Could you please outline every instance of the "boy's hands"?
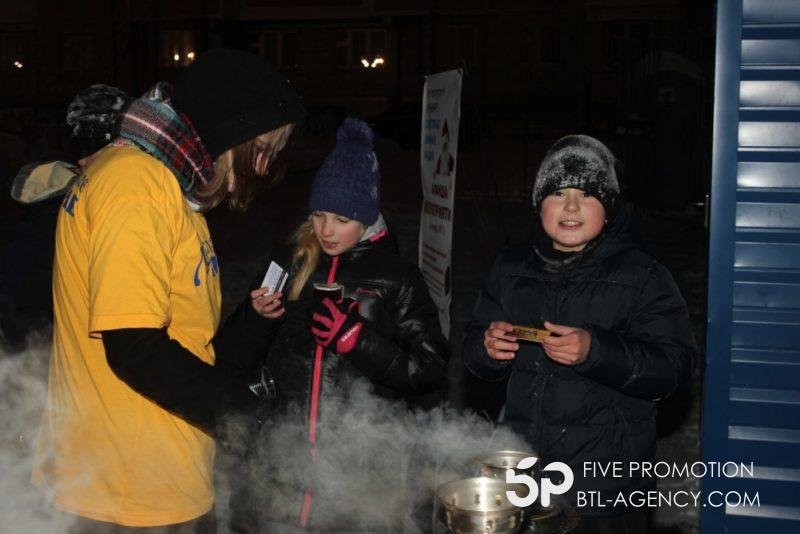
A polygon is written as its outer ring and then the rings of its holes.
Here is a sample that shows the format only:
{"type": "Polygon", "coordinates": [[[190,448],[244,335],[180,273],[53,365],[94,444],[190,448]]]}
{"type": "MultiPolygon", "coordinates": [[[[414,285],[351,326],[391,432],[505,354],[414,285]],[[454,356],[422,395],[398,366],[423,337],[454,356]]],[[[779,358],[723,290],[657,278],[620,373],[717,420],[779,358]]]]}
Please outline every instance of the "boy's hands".
{"type": "Polygon", "coordinates": [[[587,358],[591,343],[591,336],[589,332],[581,328],[558,325],[545,321],[544,325],[546,329],[556,335],[542,338],[542,345],[544,350],[548,357],[561,364],[570,366],[578,364],[582,362],[587,358]]]}
{"type": "Polygon", "coordinates": [[[283,315],[286,311],[281,302],[282,292],[277,292],[270,294],[266,288],[259,288],[250,292],[251,303],[255,311],[264,317],[270,319],[276,319],[283,315]]]}
{"type": "MultiPolygon", "coordinates": [[[[545,321],[544,325],[546,329],[556,335],[542,337],[541,343],[547,356],[558,363],[571,366],[581,363],[587,358],[591,343],[591,336],[589,332],[581,328],[558,325],[545,321]]],[[[490,358],[497,360],[510,360],[514,358],[519,347],[516,337],[511,334],[513,327],[510,323],[502,321],[496,321],[491,323],[484,334],[484,346],[490,358]]]]}
{"type": "Polygon", "coordinates": [[[515,352],[519,349],[519,344],[516,342],[517,338],[509,333],[514,329],[510,323],[502,321],[495,321],[490,324],[484,334],[484,346],[490,358],[498,360],[511,360],[516,356],[515,352]]]}

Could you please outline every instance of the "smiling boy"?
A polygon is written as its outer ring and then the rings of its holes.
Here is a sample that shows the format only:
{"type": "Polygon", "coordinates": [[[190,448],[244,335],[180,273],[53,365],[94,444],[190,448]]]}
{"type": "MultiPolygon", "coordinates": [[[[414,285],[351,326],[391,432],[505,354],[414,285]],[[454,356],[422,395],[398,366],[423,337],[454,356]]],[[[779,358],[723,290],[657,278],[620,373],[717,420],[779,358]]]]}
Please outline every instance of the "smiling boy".
{"type": "Polygon", "coordinates": [[[639,476],[595,477],[584,475],[584,462],[628,462],[652,460],[655,447],[655,401],[670,395],[688,380],[698,356],[686,306],[668,270],[638,248],[628,232],[629,213],[623,209],[613,153],[596,138],[572,134],[557,141],[548,151],[537,174],[533,195],[535,221],[533,245],[507,250],[496,260],[484,289],[480,293],[465,333],[463,361],[471,372],[484,380],[508,380],[504,422],[526,439],[545,464],[554,460],[568,463],[576,478],[568,499],[576,506],[578,493],[597,492],[603,502],[578,509],[582,517],[579,532],[639,533],[647,531],[647,510],[608,506],[605,501],[652,488],[653,480],[639,476]],[[542,326],[552,333],[539,343],[524,342],[512,335],[513,326],[542,326]]]}

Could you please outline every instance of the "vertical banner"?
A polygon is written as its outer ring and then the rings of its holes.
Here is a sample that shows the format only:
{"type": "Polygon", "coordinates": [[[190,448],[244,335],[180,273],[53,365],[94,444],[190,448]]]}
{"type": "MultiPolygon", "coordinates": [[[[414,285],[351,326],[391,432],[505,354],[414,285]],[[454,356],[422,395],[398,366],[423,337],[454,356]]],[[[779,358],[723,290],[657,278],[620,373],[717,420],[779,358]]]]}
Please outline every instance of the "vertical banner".
{"type": "Polygon", "coordinates": [[[461,70],[452,70],[427,76],[424,87],[422,105],[421,152],[421,173],[423,196],[420,230],[419,265],[434,301],[439,309],[439,317],[444,335],[449,338],[452,279],[451,266],[454,200],[462,76],[461,70]]]}

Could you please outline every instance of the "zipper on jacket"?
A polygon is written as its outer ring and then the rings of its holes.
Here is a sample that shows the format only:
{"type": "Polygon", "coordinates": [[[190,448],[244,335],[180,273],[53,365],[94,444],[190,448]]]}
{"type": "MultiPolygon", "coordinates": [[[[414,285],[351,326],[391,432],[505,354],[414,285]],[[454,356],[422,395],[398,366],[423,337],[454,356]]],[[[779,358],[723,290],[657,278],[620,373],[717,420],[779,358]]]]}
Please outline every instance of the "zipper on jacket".
{"type": "MultiPolygon", "coordinates": [[[[318,414],[319,394],[321,378],[322,361],[324,353],[324,349],[318,345],[316,347],[314,360],[309,419],[309,440],[311,447],[312,462],[316,460],[317,454],[315,445],[316,441],[316,426],[318,414]]],[[[303,506],[300,519],[301,526],[306,527],[308,522],[311,504],[312,492],[310,486],[305,492],[303,506]]],[[[334,282],[338,266],[339,256],[333,256],[332,263],[328,274],[327,283],[330,284],[334,282]]]]}
{"type": "MultiPolygon", "coordinates": [[[[551,365],[542,365],[540,384],[538,390],[537,400],[539,416],[539,427],[537,430],[537,446],[543,448],[542,438],[545,424],[544,413],[545,415],[544,405],[546,388],[552,376],[551,365]]],[[[562,281],[559,280],[555,282],[554,295],[553,317],[547,320],[554,324],[559,324],[559,311],[562,289],[562,281]]],[[[544,359],[550,359],[547,355],[543,354],[544,359]]],[[[541,454],[545,451],[536,451],[541,454]]]]}

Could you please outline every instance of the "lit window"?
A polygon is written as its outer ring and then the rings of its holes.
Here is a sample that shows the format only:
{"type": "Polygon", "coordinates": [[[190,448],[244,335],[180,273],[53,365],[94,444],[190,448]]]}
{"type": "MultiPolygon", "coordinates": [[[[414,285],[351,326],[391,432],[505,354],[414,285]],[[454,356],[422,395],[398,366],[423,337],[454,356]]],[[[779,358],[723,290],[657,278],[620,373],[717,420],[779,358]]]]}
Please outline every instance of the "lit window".
{"type": "Polygon", "coordinates": [[[386,67],[387,32],[383,30],[343,30],[337,32],[336,63],[337,68],[363,68],[372,69],[386,67]]]}
{"type": "Polygon", "coordinates": [[[167,30],[162,32],[161,36],[162,52],[162,67],[171,68],[181,68],[190,64],[194,59],[196,52],[195,37],[194,32],[187,30],[167,30]]]}
{"type": "Polygon", "coordinates": [[[0,70],[5,70],[20,71],[26,68],[26,62],[23,43],[23,36],[18,33],[14,33],[4,34],[0,33],[0,70]]]}

